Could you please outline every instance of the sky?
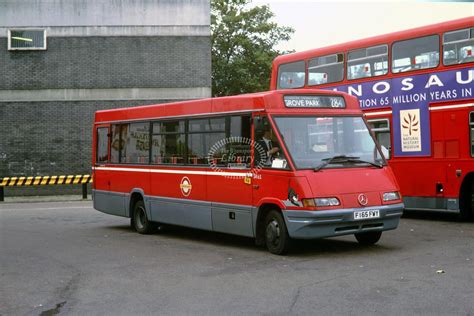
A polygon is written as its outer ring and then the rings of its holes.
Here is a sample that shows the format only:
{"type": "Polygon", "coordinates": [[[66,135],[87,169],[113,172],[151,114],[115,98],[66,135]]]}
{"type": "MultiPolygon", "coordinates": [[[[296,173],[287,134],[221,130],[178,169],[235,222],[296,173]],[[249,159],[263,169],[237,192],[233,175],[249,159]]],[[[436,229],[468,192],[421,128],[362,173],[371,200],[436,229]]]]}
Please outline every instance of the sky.
{"type": "Polygon", "coordinates": [[[253,0],[252,5],[268,4],[275,15],[274,21],[283,26],[290,26],[296,30],[290,41],[278,44],[277,48],[281,50],[289,50],[302,51],[319,47],[323,47],[345,42],[436,23],[466,17],[474,17],[474,2],[451,2],[393,1],[380,0],[376,1],[343,1],[335,0],[331,1],[289,0],[253,0]]]}

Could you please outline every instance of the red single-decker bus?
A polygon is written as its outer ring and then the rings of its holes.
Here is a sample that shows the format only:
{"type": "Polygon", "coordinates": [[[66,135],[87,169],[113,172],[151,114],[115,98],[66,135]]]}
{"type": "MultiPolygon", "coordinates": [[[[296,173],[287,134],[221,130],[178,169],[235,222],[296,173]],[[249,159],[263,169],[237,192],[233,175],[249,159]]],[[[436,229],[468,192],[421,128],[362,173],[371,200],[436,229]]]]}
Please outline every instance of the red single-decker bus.
{"type": "Polygon", "coordinates": [[[152,233],[158,223],[178,225],[251,237],[275,254],[285,253],[289,249],[291,239],[309,239],[354,234],[361,244],[372,244],[378,241],[383,231],[396,229],[404,208],[396,181],[364,119],[356,98],[340,92],[309,90],[298,91],[283,90],[247,95],[109,110],[96,112],[93,134],[94,208],[102,212],[130,218],[132,226],[140,233],[152,233]]]}

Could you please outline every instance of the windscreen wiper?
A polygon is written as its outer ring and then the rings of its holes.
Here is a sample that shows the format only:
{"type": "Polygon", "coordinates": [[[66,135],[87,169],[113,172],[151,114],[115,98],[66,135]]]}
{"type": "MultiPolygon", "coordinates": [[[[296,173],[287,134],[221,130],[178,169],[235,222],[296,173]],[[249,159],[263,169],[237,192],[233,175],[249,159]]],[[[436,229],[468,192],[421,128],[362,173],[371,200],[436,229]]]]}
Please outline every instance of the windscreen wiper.
{"type": "Polygon", "coordinates": [[[363,160],[356,158],[351,158],[346,161],[350,162],[359,163],[364,163],[369,164],[375,167],[379,168],[383,168],[383,166],[382,164],[378,164],[373,162],[363,160]]]}
{"type": "Polygon", "coordinates": [[[340,155],[331,157],[323,159],[322,158],[322,163],[321,163],[313,169],[315,170],[313,171],[318,171],[325,167],[327,165],[332,163],[343,162],[351,162],[351,160],[357,160],[361,157],[352,156],[340,155]]]}

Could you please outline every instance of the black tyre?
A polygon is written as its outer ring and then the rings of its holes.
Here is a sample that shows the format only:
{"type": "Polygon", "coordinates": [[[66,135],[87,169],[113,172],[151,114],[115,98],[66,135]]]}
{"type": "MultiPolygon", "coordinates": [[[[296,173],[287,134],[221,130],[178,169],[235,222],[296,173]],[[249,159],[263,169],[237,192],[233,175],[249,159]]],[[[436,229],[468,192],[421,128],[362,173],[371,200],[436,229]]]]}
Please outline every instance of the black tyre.
{"type": "Polygon", "coordinates": [[[271,210],[267,215],[264,224],[264,229],[265,243],[267,248],[270,252],[274,254],[281,255],[287,253],[290,248],[291,239],[288,234],[287,228],[281,213],[275,210],[271,210]]]}
{"type": "Polygon", "coordinates": [[[471,182],[468,187],[463,190],[464,191],[463,195],[465,195],[460,198],[460,216],[459,216],[462,221],[467,221],[474,220],[474,182],[471,182]]]}
{"type": "Polygon", "coordinates": [[[133,214],[131,221],[131,223],[136,231],[141,234],[150,234],[156,231],[157,226],[156,223],[149,221],[147,215],[144,203],[142,200],[136,202],[134,207],[133,214]]]}
{"type": "Polygon", "coordinates": [[[372,245],[376,243],[380,240],[382,233],[381,231],[378,231],[374,232],[368,232],[355,234],[355,237],[359,243],[359,244],[364,245],[372,245]]]}

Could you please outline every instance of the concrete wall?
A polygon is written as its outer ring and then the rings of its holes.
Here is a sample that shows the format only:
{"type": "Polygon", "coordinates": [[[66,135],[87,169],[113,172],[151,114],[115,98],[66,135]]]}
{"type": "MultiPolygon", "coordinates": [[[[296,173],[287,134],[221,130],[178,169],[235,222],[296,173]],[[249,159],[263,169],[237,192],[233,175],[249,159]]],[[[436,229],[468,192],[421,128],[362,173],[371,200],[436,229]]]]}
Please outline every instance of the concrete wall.
{"type": "MultiPolygon", "coordinates": [[[[5,0],[0,3],[0,177],[73,174],[87,174],[91,172],[92,128],[94,112],[101,109],[160,103],[171,101],[211,97],[211,83],[210,0],[5,0]],[[39,27],[47,30],[47,51],[7,51],[7,29],[17,27],[39,27]]],[[[81,187],[8,188],[5,195],[51,194],[77,192],[81,187]]]]}
{"type": "Polygon", "coordinates": [[[0,26],[16,27],[31,26],[124,26],[147,25],[153,26],[160,25],[199,25],[208,26],[210,22],[210,0],[1,0],[0,5],[0,26]]]}

